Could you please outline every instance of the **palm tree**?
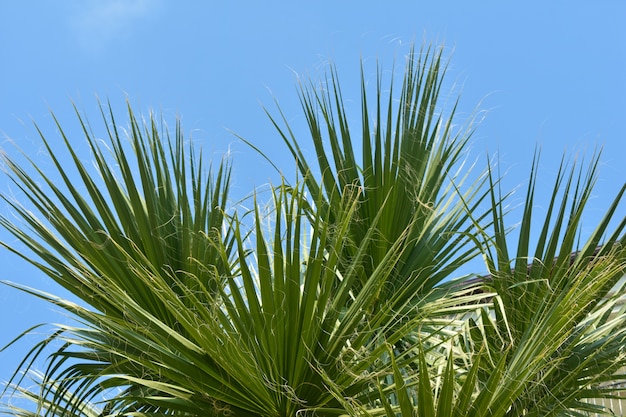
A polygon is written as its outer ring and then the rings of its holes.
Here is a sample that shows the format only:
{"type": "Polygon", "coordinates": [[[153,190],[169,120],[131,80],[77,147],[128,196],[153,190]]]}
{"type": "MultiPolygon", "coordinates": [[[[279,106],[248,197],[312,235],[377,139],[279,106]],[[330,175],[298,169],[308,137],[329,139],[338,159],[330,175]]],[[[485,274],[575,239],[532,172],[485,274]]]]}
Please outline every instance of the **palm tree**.
{"type": "MultiPolygon", "coordinates": [[[[22,365],[28,369],[36,357],[50,351],[48,369],[39,377],[39,392],[23,390],[17,372],[4,394],[26,395],[38,405],[34,413],[53,415],[236,415],[248,416],[339,415],[568,415],[602,410],[583,400],[616,394],[610,383],[624,381],[626,316],[619,302],[625,291],[615,284],[626,271],[625,219],[617,214],[625,185],[592,235],[580,237],[581,217],[595,180],[599,156],[594,156],[585,177],[563,162],[538,236],[533,213],[536,171],[534,163],[517,241],[507,232],[504,194],[492,168],[477,172],[466,167],[467,145],[473,129],[454,129],[454,109],[445,115],[438,104],[445,68],[441,50],[426,49],[410,53],[398,98],[393,82],[386,88],[379,74],[373,98],[362,81],[361,163],[357,162],[354,127],[349,126],[336,71],[332,70],[323,90],[310,83],[299,92],[316,154],[304,155],[300,141],[281,113],[271,119],[298,165],[301,179],[273,186],[268,209],[253,193],[251,211],[229,202],[230,163],[206,168],[178,124],[173,138],[154,117],[143,123],[128,107],[128,129],[120,129],[109,106],[101,106],[107,141],[99,142],[86,119],[76,113],[95,161],[95,172],[85,167],[58,123],[72,167],[67,164],[41,131],[41,138],[62,181],[60,185],[33,163],[28,168],[5,156],[8,174],[23,193],[24,202],[4,197],[22,223],[3,218],[0,223],[28,249],[3,245],[81,299],[80,305],[15,283],[6,283],[70,311],[77,323],[62,325],[28,352],[22,365]],[[485,258],[489,277],[458,276],[459,270],[480,254],[485,258]]],[[[30,411],[7,407],[5,414],[30,415],[30,411]]]]}

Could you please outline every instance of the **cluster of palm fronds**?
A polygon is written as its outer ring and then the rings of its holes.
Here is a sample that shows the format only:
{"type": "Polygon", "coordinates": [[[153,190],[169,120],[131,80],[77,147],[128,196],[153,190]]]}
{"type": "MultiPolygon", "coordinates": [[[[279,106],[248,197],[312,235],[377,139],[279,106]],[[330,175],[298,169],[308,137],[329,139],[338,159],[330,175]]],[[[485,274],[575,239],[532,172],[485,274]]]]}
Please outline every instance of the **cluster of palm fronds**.
{"type": "Polygon", "coordinates": [[[14,283],[6,283],[72,312],[75,325],[61,325],[24,356],[26,369],[42,351],[49,355],[49,368],[35,376],[39,390],[21,389],[19,373],[3,393],[5,404],[15,395],[33,400],[34,408],[7,405],[2,412],[13,415],[193,415],[292,416],[296,415],[509,416],[583,415],[604,410],[585,400],[616,396],[615,384],[626,381],[626,315],[620,278],[626,274],[626,217],[617,214],[625,184],[594,231],[581,237],[582,212],[592,193],[599,156],[595,155],[586,169],[562,162],[543,216],[533,214],[537,172],[533,163],[520,225],[511,239],[500,181],[490,166],[480,173],[464,164],[471,130],[454,129],[454,109],[446,114],[437,103],[445,71],[440,49],[410,53],[401,87],[385,86],[379,76],[374,97],[362,86],[362,125],[349,126],[336,73],[332,70],[324,89],[304,85],[300,97],[316,154],[308,156],[284,117],[270,117],[296,162],[301,178],[293,184],[287,179],[272,189],[270,208],[254,199],[253,210],[229,204],[230,164],[205,167],[178,125],[172,139],[154,118],[142,123],[129,107],[129,128],[121,130],[109,107],[103,107],[107,141],[99,142],[84,117],[78,116],[96,168],[86,167],[58,123],[70,159],[62,157],[42,133],[41,137],[61,180],[54,181],[33,162],[28,168],[5,157],[7,171],[25,200],[5,199],[20,223],[2,217],[1,224],[21,242],[20,249],[4,245],[83,301],[78,304],[14,283]],[[483,255],[488,276],[456,276],[472,260],[483,255]]]}

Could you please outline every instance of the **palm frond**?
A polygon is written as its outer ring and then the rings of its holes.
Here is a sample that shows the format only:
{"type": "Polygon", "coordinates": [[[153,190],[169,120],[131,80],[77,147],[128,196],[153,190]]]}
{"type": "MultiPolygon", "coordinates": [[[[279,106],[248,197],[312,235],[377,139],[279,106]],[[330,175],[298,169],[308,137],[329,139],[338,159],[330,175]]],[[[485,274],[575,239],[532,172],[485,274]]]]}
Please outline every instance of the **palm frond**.
{"type": "MultiPolygon", "coordinates": [[[[202,288],[206,305],[222,291],[226,276],[233,273],[235,240],[228,226],[227,207],[230,171],[229,163],[221,164],[214,175],[197,159],[192,146],[186,144],[179,123],[174,137],[170,138],[166,129],[160,130],[158,121],[153,118],[144,123],[128,107],[129,125],[125,135],[117,124],[111,108],[100,107],[108,140],[99,142],[87,121],[77,113],[79,122],[93,157],[95,169],[90,170],[75,152],[72,143],[56,121],[68,154],[62,156],[41,133],[41,138],[60,179],[60,183],[45,173],[32,161],[30,168],[35,176],[4,154],[3,158],[9,175],[28,203],[22,204],[10,197],[3,197],[21,223],[2,217],[0,223],[28,249],[18,249],[6,243],[2,245],[35,266],[91,308],[117,323],[125,323],[128,313],[125,303],[110,295],[119,291],[177,333],[183,330],[168,307],[155,291],[154,281],[138,279],[128,259],[142,259],[142,264],[136,268],[157,275],[168,283],[168,287],[184,300],[184,290],[202,288]]],[[[98,329],[99,320],[95,314],[63,300],[39,294],[43,297],[66,308],[98,329]]],[[[36,354],[50,342],[49,338],[29,353],[36,354]]]]}
{"type": "MultiPolygon", "coordinates": [[[[229,207],[230,164],[224,161],[215,169],[205,166],[177,123],[173,138],[154,116],[143,122],[128,108],[128,128],[120,128],[110,107],[100,106],[107,139],[100,141],[85,118],[76,113],[95,166],[87,168],[57,119],[64,155],[40,132],[56,173],[48,174],[33,161],[23,165],[4,155],[7,172],[25,201],[3,196],[19,221],[0,217],[0,223],[22,246],[2,245],[36,267],[79,299],[77,303],[12,282],[6,284],[67,310],[76,321],[59,325],[26,353],[20,367],[30,368],[38,356],[50,354],[37,391],[23,390],[18,369],[13,378],[14,393],[31,398],[45,415],[187,415],[291,416],[295,415],[544,416],[602,411],[587,400],[616,396],[617,384],[625,381],[626,343],[625,285],[618,282],[626,273],[626,221],[619,210],[626,188],[624,184],[595,230],[583,236],[582,219],[596,180],[599,155],[594,156],[587,170],[562,162],[543,218],[536,211],[538,157],[533,163],[518,234],[510,234],[507,196],[491,167],[477,173],[466,165],[466,148],[473,128],[457,130],[454,123],[456,105],[446,114],[439,103],[445,69],[441,50],[426,49],[410,53],[398,98],[393,80],[386,89],[379,71],[373,100],[361,70],[361,124],[350,126],[336,70],[331,70],[322,91],[312,83],[301,88],[300,99],[316,154],[310,160],[284,115],[270,117],[297,164],[302,181],[271,187],[271,201],[263,206],[254,196],[252,209],[244,212],[229,207]],[[480,253],[486,261],[488,277],[455,277],[454,273],[480,253]]],[[[32,411],[8,407],[8,414],[28,416],[32,411]]]]}
{"type": "Polygon", "coordinates": [[[493,317],[483,316],[483,324],[493,319],[495,326],[484,325],[478,338],[487,342],[478,344],[491,351],[500,352],[498,363],[505,360],[506,368],[499,374],[484,360],[487,385],[495,378],[499,381],[494,391],[482,390],[476,401],[476,410],[489,410],[490,415],[545,415],[578,408],[583,398],[592,398],[605,390],[604,382],[621,380],[616,372],[624,366],[624,332],[626,321],[624,316],[613,317],[607,312],[616,309],[625,297],[623,288],[608,296],[626,272],[626,248],[624,244],[626,218],[619,218],[617,209],[626,190],[626,186],[622,187],[597,227],[586,237],[581,236],[581,224],[584,209],[593,191],[599,155],[595,155],[587,171],[562,164],[558,173],[545,217],[537,220],[534,215],[534,197],[537,177],[536,160],[533,166],[517,240],[513,245],[517,255],[511,259],[511,240],[506,236],[505,217],[500,199],[494,195],[494,245],[486,244],[484,254],[490,274],[484,283],[499,295],[493,317]],[[536,247],[531,250],[531,226],[540,225],[536,247]],[[485,336],[489,329],[508,336],[504,339],[485,336]]]}
{"type": "Polygon", "coordinates": [[[47,387],[43,383],[45,378],[43,373],[32,370],[28,375],[34,386],[26,388],[21,386],[13,386],[8,388],[15,390],[16,394],[12,396],[12,404],[5,405],[0,410],[0,415],[10,415],[16,417],[37,417],[45,414],[57,417],[97,417],[105,415],[101,409],[96,405],[85,402],[81,404],[72,404],[73,398],[69,395],[58,395],[54,402],[50,398],[55,397],[54,395],[48,398],[41,395],[41,390],[48,390],[53,392],[58,388],[54,383],[47,387]]]}
{"type": "MultiPolygon", "coordinates": [[[[376,85],[375,97],[371,100],[363,73],[361,88],[361,126],[350,127],[344,105],[337,71],[332,70],[324,88],[320,90],[312,83],[302,88],[300,96],[315,154],[310,158],[302,152],[302,139],[297,138],[281,111],[282,122],[270,115],[274,124],[291,152],[309,192],[315,196],[325,189],[325,201],[316,210],[328,211],[331,221],[338,221],[339,207],[343,195],[354,189],[361,189],[356,217],[350,226],[349,239],[359,243],[370,230],[372,218],[379,216],[376,229],[379,238],[372,240],[368,251],[370,261],[363,265],[367,273],[373,271],[402,234],[408,233],[407,246],[395,268],[391,281],[381,294],[380,300],[388,298],[392,292],[401,289],[417,296],[428,294],[441,283],[450,278],[452,273],[475,256],[477,252],[469,237],[474,227],[463,200],[478,219],[485,219],[477,213],[481,202],[487,195],[479,172],[472,181],[469,172],[461,170],[465,149],[472,132],[471,125],[467,130],[455,131],[454,122],[455,105],[448,115],[442,113],[438,102],[445,72],[441,50],[424,49],[418,53],[412,50],[408,57],[406,69],[398,100],[393,80],[385,87],[379,72],[376,85]],[[362,135],[360,140],[362,159],[359,164],[356,148],[355,130],[362,135]]],[[[364,286],[366,282],[358,282],[355,287],[364,286]]]]}

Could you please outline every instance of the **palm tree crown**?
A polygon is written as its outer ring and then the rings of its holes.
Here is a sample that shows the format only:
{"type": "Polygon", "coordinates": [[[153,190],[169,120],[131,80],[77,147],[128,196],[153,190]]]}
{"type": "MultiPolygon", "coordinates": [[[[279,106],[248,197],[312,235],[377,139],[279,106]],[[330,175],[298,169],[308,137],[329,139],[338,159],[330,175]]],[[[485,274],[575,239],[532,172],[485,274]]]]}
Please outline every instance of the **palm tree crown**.
{"type": "Polygon", "coordinates": [[[76,325],[61,325],[25,355],[24,366],[51,349],[47,370],[33,374],[41,390],[22,389],[18,372],[3,393],[28,397],[37,405],[36,411],[7,406],[1,411],[10,415],[222,415],[267,416],[322,415],[516,416],[577,415],[608,411],[587,400],[613,397],[626,378],[626,311],[622,278],[626,272],[625,218],[618,214],[626,183],[590,236],[580,236],[582,217],[596,180],[599,154],[585,168],[562,160],[544,216],[534,213],[538,156],[533,163],[517,234],[509,234],[507,198],[491,165],[479,172],[464,164],[472,127],[455,131],[455,108],[445,114],[438,103],[445,71],[441,48],[410,52],[400,88],[378,76],[373,95],[362,81],[360,126],[348,123],[337,73],[332,69],[323,90],[305,84],[299,94],[315,153],[306,156],[301,141],[282,114],[268,115],[298,166],[299,180],[273,186],[269,211],[253,197],[250,211],[229,203],[230,166],[227,160],[214,167],[204,165],[193,144],[186,141],[178,123],[172,137],[153,116],[145,123],[128,107],[128,129],[122,131],[109,106],[101,106],[107,141],[98,142],[86,119],[76,113],[95,162],[93,170],[84,165],[57,121],[71,164],[63,163],[58,151],[41,131],[40,135],[62,182],[58,183],[33,163],[26,167],[5,154],[7,173],[22,192],[22,201],[3,197],[21,222],[2,217],[0,224],[27,248],[2,244],[83,301],[79,304],[14,283],[5,283],[64,308],[76,318],[76,325]],[[457,276],[479,254],[485,259],[488,277],[457,276]]]}

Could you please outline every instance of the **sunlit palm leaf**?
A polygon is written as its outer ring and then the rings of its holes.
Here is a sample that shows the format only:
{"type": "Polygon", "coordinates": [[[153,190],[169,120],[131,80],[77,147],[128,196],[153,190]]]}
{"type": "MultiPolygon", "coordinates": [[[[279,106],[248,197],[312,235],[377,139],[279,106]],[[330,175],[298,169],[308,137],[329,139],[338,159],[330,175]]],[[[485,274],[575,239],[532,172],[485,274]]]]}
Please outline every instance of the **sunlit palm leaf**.
{"type": "Polygon", "coordinates": [[[130,124],[129,136],[134,152],[133,156],[127,156],[126,140],[119,132],[112,113],[106,125],[109,135],[107,145],[111,147],[113,158],[108,158],[83,118],[78,116],[96,164],[98,179],[86,168],[59,127],[79,180],[70,176],[71,166],[56,154],[42,134],[42,139],[63,181],[61,186],[32,164],[44,184],[6,157],[5,162],[16,184],[45,221],[33,216],[29,208],[10,198],[4,197],[23,224],[17,224],[6,218],[1,218],[2,225],[30,248],[35,256],[6,246],[28,261],[33,263],[75,295],[86,300],[96,308],[111,315],[123,316],[124,312],[108,301],[107,296],[92,285],[84,285],[86,281],[97,281],[99,275],[106,275],[121,288],[139,296],[136,300],[155,312],[162,309],[151,290],[128,276],[126,261],[116,262],[117,252],[138,253],[157,269],[169,268],[177,273],[185,272],[203,277],[202,282],[215,292],[220,288],[219,276],[231,270],[228,262],[220,257],[217,241],[229,247],[234,243],[228,234],[221,238],[228,192],[230,171],[228,166],[220,166],[214,179],[195,158],[192,147],[187,153],[182,134],[178,125],[175,139],[161,138],[155,119],[142,126],[129,108],[130,124]]]}
{"type": "Polygon", "coordinates": [[[250,212],[227,208],[230,168],[223,163],[213,177],[206,171],[177,126],[173,141],[154,119],[142,124],[129,108],[129,125],[125,136],[109,110],[102,109],[107,135],[101,144],[83,117],[78,117],[95,163],[94,171],[85,167],[58,123],[70,159],[65,159],[41,133],[61,183],[32,163],[28,169],[5,157],[9,174],[26,199],[25,205],[5,197],[21,224],[4,218],[0,221],[28,250],[5,245],[79,298],[81,305],[15,283],[11,285],[72,312],[76,323],[60,325],[26,354],[23,364],[27,369],[35,358],[52,350],[39,394],[17,389],[37,401],[49,415],[92,413],[86,404],[97,402],[111,415],[208,415],[277,416],[309,415],[540,416],[597,410],[584,400],[615,395],[613,383],[624,381],[626,330],[624,288],[614,286],[626,271],[625,220],[617,214],[625,185],[594,232],[581,237],[581,219],[595,181],[598,160],[595,156],[587,173],[561,165],[545,217],[535,215],[536,162],[533,166],[517,240],[513,244],[497,177],[472,173],[462,162],[471,131],[453,131],[454,109],[445,117],[438,105],[445,69],[439,50],[410,54],[398,101],[378,76],[374,101],[362,81],[362,123],[350,128],[336,72],[332,71],[325,91],[310,85],[301,89],[301,100],[315,150],[315,163],[310,163],[291,127],[272,119],[298,165],[303,182],[271,188],[272,201],[266,206],[254,201],[250,212]],[[454,278],[453,273],[482,251],[490,275],[481,279],[454,278]],[[361,134],[362,160],[358,163],[353,132],[361,134]]]}
{"type": "Polygon", "coordinates": [[[484,295],[491,298],[491,308],[481,307],[468,320],[467,334],[449,338],[447,343],[455,343],[458,349],[450,349],[445,366],[441,366],[439,357],[427,357],[419,343],[413,351],[416,368],[393,359],[397,352],[390,350],[393,372],[378,379],[378,399],[368,404],[344,403],[354,415],[389,416],[521,416],[583,415],[588,412],[609,412],[588,400],[616,397],[625,379],[623,370],[626,365],[626,315],[624,283],[616,285],[626,272],[626,248],[623,243],[626,219],[616,214],[626,186],[618,194],[602,220],[586,240],[578,242],[572,237],[579,235],[582,212],[593,187],[597,159],[593,159],[588,176],[583,177],[563,166],[558,175],[550,206],[558,207],[555,219],[551,208],[539,223],[531,222],[536,173],[532,173],[517,244],[517,253],[524,261],[506,259],[511,239],[504,233],[507,229],[501,201],[493,190],[495,240],[485,233],[485,253],[490,273],[484,280],[485,288],[495,293],[484,295]],[[541,258],[527,256],[531,225],[537,224],[541,231],[535,253],[545,255],[541,258]],[[467,357],[462,361],[454,356],[463,351],[467,357]],[[599,242],[605,242],[601,248],[596,249],[599,242]],[[564,236],[557,242],[558,234],[564,236]],[[540,236],[552,236],[551,240],[540,236]]]}
{"type": "MultiPolygon", "coordinates": [[[[505,234],[505,218],[500,200],[493,194],[495,241],[485,244],[485,252],[490,275],[484,282],[498,293],[495,331],[506,337],[487,337],[483,349],[497,353],[498,362],[505,361],[507,366],[500,374],[486,364],[487,385],[498,380],[493,391],[482,389],[476,401],[473,415],[481,415],[487,410],[493,415],[550,415],[586,406],[579,400],[607,394],[600,384],[607,381],[618,381],[622,378],[615,373],[625,365],[626,316],[613,317],[606,312],[616,309],[625,297],[623,287],[609,297],[609,293],[626,273],[626,248],[624,244],[626,219],[617,214],[626,186],[622,188],[598,225],[587,237],[581,237],[581,219],[595,182],[598,157],[594,156],[587,173],[561,165],[545,217],[537,220],[533,214],[537,174],[534,163],[523,212],[518,238],[514,245],[517,257],[509,258],[512,242],[505,234]],[[539,233],[535,249],[531,249],[531,225],[539,225],[539,233]]],[[[480,328],[485,335],[491,325],[485,325],[480,328]]],[[[483,317],[484,324],[490,318],[483,317]]]]}
{"type": "MultiPolygon", "coordinates": [[[[442,114],[438,103],[445,71],[440,50],[434,52],[430,50],[410,53],[398,101],[394,84],[384,87],[380,73],[372,100],[362,74],[361,116],[362,124],[353,128],[349,126],[337,74],[334,70],[321,91],[313,84],[301,90],[301,100],[316,153],[310,157],[302,152],[302,139],[297,137],[283,116],[282,125],[277,119],[271,118],[291,152],[311,194],[318,195],[321,189],[325,190],[325,201],[317,210],[328,211],[331,221],[338,221],[339,207],[343,194],[355,188],[361,190],[356,216],[350,227],[349,237],[354,242],[360,242],[369,231],[373,217],[378,215],[377,230],[378,238],[372,241],[368,251],[370,261],[363,265],[366,275],[376,268],[398,237],[407,233],[407,245],[394,271],[391,281],[381,294],[380,300],[388,299],[393,292],[403,288],[415,301],[429,293],[477,253],[467,236],[473,229],[468,212],[461,202],[463,197],[476,218],[481,218],[477,208],[485,195],[481,180],[471,181],[470,170],[460,171],[466,146],[472,130],[454,132],[454,107],[449,115],[442,114]],[[356,141],[362,145],[362,161],[357,163],[356,141]],[[361,134],[360,140],[354,137],[356,131],[361,134]]],[[[366,283],[358,282],[356,288],[366,283]]]]}
{"type": "Polygon", "coordinates": [[[129,106],[130,125],[126,136],[121,134],[111,112],[102,114],[108,137],[100,144],[83,117],[78,116],[95,164],[95,171],[85,167],[58,123],[68,153],[63,157],[51,147],[42,133],[42,139],[60,178],[60,183],[41,171],[33,161],[30,168],[39,176],[33,176],[9,157],[4,158],[9,174],[30,204],[23,205],[5,196],[21,224],[2,217],[1,224],[28,248],[31,252],[3,245],[37,267],[85,303],[113,320],[125,322],[128,312],[123,304],[110,295],[116,291],[125,293],[133,301],[178,332],[182,330],[165,304],[155,293],[153,282],[138,279],[127,258],[141,259],[143,263],[140,267],[160,276],[169,283],[168,287],[182,296],[184,287],[202,286],[213,298],[224,286],[224,277],[232,272],[233,237],[225,222],[230,170],[228,164],[220,166],[215,177],[196,158],[192,147],[187,148],[179,125],[174,138],[169,138],[166,130],[160,132],[155,118],[144,124],[137,120],[129,106]],[[187,282],[190,275],[195,279],[187,282]]]}
{"type": "MultiPolygon", "coordinates": [[[[241,415],[289,415],[308,410],[330,415],[345,412],[334,395],[324,388],[327,377],[340,387],[343,397],[367,398],[368,374],[382,372],[389,367],[382,357],[387,351],[381,342],[396,343],[423,322],[429,323],[429,309],[408,319],[404,313],[388,311],[384,314],[388,321],[378,323],[379,315],[368,318],[365,307],[374,301],[386,283],[404,247],[402,239],[398,241],[368,279],[366,284],[351,300],[352,282],[364,278],[362,265],[370,239],[375,238],[375,226],[347,261],[343,247],[357,202],[356,198],[347,198],[342,223],[330,225],[326,219],[319,217],[310,225],[303,211],[304,194],[299,190],[276,190],[274,231],[270,237],[260,226],[256,229],[254,262],[248,260],[243,235],[235,229],[238,251],[238,275],[229,277],[221,295],[212,298],[209,289],[199,284],[199,278],[187,274],[185,282],[172,271],[163,273],[135,252],[125,254],[125,263],[132,278],[151,286],[155,296],[177,325],[171,326],[134,300],[132,295],[113,286],[103,276],[109,299],[124,310],[124,318],[89,311],[44,294],[32,292],[64,307],[80,317],[87,328],[61,326],[62,333],[55,338],[68,344],[55,353],[47,377],[60,384],[62,393],[75,392],[77,403],[92,400],[113,388],[128,389],[110,402],[112,409],[121,412],[132,410],[155,413],[162,409],[184,413],[203,414],[219,413],[222,408],[241,415]],[[338,277],[338,265],[348,266],[343,274],[338,277]]],[[[452,298],[432,306],[431,313],[454,303],[452,298]]]]}
{"type": "Polygon", "coordinates": [[[12,397],[12,402],[20,402],[24,405],[10,404],[0,408],[0,414],[9,415],[16,417],[38,417],[45,413],[52,416],[79,417],[97,417],[103,415],[102,410],[95,405],[90,403],[72,404],[73,399],[71,395],[58,395],[54,403],[50,398],[54,398],[54,394],[49,398],[41,395],[41,389],[53,391],[58,387],[54,384],[47,386],[43,385],[44,375],[36,371],[31,371],[29,375],[35,386],[27,388],[19,386],[9,387],[15,390],[16,394],[12,397]]]}

